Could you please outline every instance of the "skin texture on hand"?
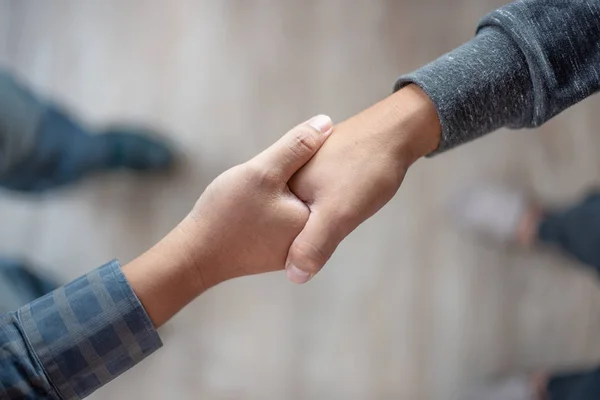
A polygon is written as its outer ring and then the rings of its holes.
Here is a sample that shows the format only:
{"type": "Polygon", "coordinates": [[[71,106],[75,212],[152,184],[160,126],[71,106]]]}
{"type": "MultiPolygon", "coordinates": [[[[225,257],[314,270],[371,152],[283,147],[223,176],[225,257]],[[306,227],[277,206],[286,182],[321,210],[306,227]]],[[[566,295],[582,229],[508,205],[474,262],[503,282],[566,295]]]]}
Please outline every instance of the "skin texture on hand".
{"type": "Polygon", "coordinates": [[[318,116],[291,130],[272,146],[246,163],[234,167],[217,177],[205,190],[190,213],[169,235],[147,252],[123,268],[124,274],[157,328],[202,292],[219,283],[236,277],[273,271],[283,269],[290,245],[306,224],[310,213],[309,208],[288,189],[288,181],[320,148],[332,131],[331,118],[324,116],[318,116]]]}
{"type": "Polygon", "coordinates": [[[305,283],[324,266],[340,242],[359,225],[374,214],[392,198],[400,186],[407,170],[417,159],[435,150],[439,144],[441,129],[436,109],[424,92],[416,86],[410,85],[372,107],[334,127],[335,134],[306,165],[290,180],[290,189],[310,207],[310,216],[306,226],[295,240],[290,248],[286,265],[287,277],[295,283],[305,283]]]}

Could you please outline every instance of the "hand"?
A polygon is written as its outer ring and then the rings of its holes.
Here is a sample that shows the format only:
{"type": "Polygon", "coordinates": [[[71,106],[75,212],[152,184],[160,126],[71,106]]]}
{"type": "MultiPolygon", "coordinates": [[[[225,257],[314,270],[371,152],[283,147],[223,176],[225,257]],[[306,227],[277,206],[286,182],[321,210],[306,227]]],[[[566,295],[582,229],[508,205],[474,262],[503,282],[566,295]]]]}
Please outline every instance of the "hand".
{"type": "Polygon", "coordinates": [[[192,245],[191,254],[203,261],[199,267],[201,278],[208,285],[236,277],[284,269],[287,252],[293,240],[301,231],[309,217],[309,208],[291,192],[287,185],[288,181],[318,150],[332,131],[332,122],[327,116],[318,116],[290,131],[272,146],[246,163],[234,167],[217,177],[206,189],[182,225],[183,229],[189,231],[192,245]]]}
{"type": "Polygon", "coordinates": [[[246,163],[234,167],[217,177],[206,189],[188,216],[168,235],[154,247],[124,268],[125,275],[150,316],[155,326],[161,325],[190,301],[205,290],[223,281],[240,276],[284,269],[288,248],[309,219],[309,208],[291,193],[287,185],[288,181],[320,148],[332,131],[332,124],[329,117],[318,116],[291,130],[272,146],[246,163]]]}
{"type": "Polygon", "coordinates": [[[335,134],[312,159],[309,163],[296,174],[290,182],[291,191],[309,206],[310,212],[309,220],[290,248],[286,264],[287,276],[295,283],[305,283],[324,266],[340,242],[359,225],[374,214],[392,198],[401,184],[408,168],[419,158],[437,148],[441,131],[439,120],[434,106],[421,89],[412,85],[403,89],[381,102],[335,127],[335,134]]]}

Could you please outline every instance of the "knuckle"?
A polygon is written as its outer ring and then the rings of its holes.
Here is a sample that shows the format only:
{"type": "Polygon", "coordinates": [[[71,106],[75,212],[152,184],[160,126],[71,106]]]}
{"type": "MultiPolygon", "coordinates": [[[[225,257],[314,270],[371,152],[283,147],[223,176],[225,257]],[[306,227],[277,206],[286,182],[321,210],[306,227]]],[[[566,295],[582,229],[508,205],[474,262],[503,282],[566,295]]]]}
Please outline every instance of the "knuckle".
{"type": "Polygon", "coordinates": [[[296,243],[296,244],[293,250],[295,254],[294,255],[296,260],[301,260],[301,266],[303,270],[314,274],[320,271],[320,270],[327,261],[329,257],[317,246],[309,242],[304,241],[296,243]]]}
{"type": "Polygon", "coordinates": [[[285,204],[285,211],[287,220],[286,223],[290,228],[296,228],[293,230],[297,230],[296,236],[300,233],[306,224],[310,215],[310,210],[306,204],[296,199],[286,199],[283,204],[285,204]]]}
{"type": "Polygon", "coordinates": [[[309,127],[299,127],[291,139],[288,143],[288,147],[293,154],[297,156],[301,156],[307,153],[314,153],[318,147],[318,143],[313,130],[309,127]]]}

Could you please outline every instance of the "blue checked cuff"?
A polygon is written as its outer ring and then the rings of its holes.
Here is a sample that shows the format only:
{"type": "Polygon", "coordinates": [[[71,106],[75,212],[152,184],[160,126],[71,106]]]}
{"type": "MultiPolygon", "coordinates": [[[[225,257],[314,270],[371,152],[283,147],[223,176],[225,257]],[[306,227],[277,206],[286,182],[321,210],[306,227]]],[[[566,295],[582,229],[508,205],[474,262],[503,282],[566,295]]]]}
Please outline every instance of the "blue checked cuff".
{"type": "Polygon", "coordinates": [[[18,310],[17,315],[25,339],[33,357],[37,359],[49,382],[61,399],[78,399],[83,398],[129,369],[163,345],[150,319],[123,274],[118,261],[112,261],[18,310]]]}

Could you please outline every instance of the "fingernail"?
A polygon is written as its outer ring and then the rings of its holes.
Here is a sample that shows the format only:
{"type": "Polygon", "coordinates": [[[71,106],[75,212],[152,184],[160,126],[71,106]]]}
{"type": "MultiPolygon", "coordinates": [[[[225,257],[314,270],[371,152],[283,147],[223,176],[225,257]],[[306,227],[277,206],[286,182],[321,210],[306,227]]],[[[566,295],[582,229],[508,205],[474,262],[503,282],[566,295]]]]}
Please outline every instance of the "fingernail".
{"type": "Polygon", "coordinates": [[[317,115],[309,120],[307,123],[314,128],[320,132],[320,133],[325,134],[331,131],[333,126],[331,118],[325,115],[317,115]]]}
{"type": "Polygon", "coordinates": [[[292,264],[288,264],[286,268],[286,272],[288,279],[295,283],[300,284],[306,283],[311,277],[311,274],[307,272],[303,271],[299,269],[294,265],[292,264]]]}

